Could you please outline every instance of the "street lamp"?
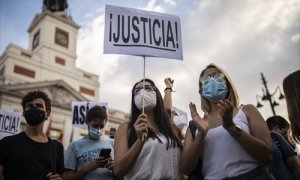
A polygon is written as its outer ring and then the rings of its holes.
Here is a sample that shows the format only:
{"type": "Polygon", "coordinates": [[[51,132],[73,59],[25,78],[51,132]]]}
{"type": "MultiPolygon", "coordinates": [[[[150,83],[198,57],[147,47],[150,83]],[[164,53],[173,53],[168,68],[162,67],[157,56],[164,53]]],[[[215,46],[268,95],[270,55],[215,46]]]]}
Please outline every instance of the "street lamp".
{"type": "Polygon", "coordinates": [[[256,94],[256,98],[257,102],[258,102],[256,107],[259,108],[264,106],[259,102],[258,98],[261,98],[262,101],[269,101],[274,117],[276,115],[274,107],[280,105],[272,98],[278,90],[280,93],[279,97],[277,98],[280,99],[280,100],[285,98],[278,85],[275,90],[272,94],[270,94],[268,89],[266,80],[263,74],[264,73],[261,73],[262,83],[263,81],[264,88],[262,88],[263,94],[263,96],[257,95],[256,94]]]}

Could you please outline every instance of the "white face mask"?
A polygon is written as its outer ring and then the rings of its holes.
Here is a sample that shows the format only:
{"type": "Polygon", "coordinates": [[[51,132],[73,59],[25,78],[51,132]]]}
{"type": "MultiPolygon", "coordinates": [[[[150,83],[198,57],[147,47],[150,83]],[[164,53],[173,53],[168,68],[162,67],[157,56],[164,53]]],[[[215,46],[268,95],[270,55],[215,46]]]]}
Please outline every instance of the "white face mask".
{"type": "Polygon", "coordinates": [[[181,130],[182,130],[187,127],[188,123],[187,113],[173,106],[172,109],[172,118],[174,119],[172,119],[175,125],[181,130]]]}
{"type": "Polygon", "coordinates": [[[187,120],[185,116],[183,115],[176,115],[174,116],[173,117],[173,121],[176,126],[181,130],[183,130],[183,129],[187,124],[187,120]]]}
{"type": "Polygon", "coordinates": [[[143,102],[143,90],[144,92],[144,109],[145,111],[149,111],[153,109],[156,105],[157,101],[156,96],[156,92],[154,91],[150,91],[152,92],[145,91],[142,89],[138,92],[139,93],[135,95],[134,100],[136,107],[140,110],[142,110],[143,102]]]}

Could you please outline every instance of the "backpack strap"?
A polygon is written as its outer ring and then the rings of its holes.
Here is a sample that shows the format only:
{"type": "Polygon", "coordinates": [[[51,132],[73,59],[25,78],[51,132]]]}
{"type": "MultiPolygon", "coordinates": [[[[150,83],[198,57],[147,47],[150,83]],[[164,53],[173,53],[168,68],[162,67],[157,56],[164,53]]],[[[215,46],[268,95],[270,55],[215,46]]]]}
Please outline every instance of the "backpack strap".
{"type": "Polygon", "coordinates": [[[193,139],[195,139],[196,132],[197,128],[193,120],[192,120],[190,121],[189,122],[189,128],[190,128],[193,139]]]}
{"type": "Polygon", "coordinates": [[[275,143],[275,144],[280,151],[281,151],[280,143],[281,145],[279,138],[277,134],[271,131],[270,133],[271,137],[275,143]]]}
{"type": "MultiPolygon", "coordinates": [[[[193,171],[188,177],[188,180],[201,180],[203,179],[202,170],[202,161],[201,156],[198,161],[197,165],[193,171]]],[[[190,128],[193,139],[195,139],[197,128],[193,120],[189,121],[189,128],[190,128]]]]}

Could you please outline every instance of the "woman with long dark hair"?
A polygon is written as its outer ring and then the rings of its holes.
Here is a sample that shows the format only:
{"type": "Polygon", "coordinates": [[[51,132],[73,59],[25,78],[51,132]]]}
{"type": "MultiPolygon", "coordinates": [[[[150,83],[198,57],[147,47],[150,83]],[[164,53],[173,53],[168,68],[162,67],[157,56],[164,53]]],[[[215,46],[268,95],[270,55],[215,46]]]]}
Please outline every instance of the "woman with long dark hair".
{"type": "Polygon", "coordinates": [[[115,154],[114,173],[118,178],[131,179],[183,179],[183,175],[181,174],[179,162],[180,158],[182,145],[180,140],[173,129],[168,115],[165,109],[163,100],[160,92],[152,80],[148,79],[137,82],[133,87],[131,101],[131,111],[129,121],[124,123],[119,127],[115,137],[115,154]]]}

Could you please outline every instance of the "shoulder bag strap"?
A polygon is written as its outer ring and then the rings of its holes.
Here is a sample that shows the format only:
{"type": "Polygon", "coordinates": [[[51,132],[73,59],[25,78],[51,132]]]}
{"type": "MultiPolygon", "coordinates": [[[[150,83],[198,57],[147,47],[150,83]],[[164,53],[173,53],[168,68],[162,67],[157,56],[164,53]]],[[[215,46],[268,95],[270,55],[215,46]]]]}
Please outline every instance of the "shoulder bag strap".
{"type": "Polygon", "coordinates": [[[189,121],[189,128],[190,128],[193,139],[195,139],[196,130],[197,130],[196,126],[193,120],[189,121]]]}

